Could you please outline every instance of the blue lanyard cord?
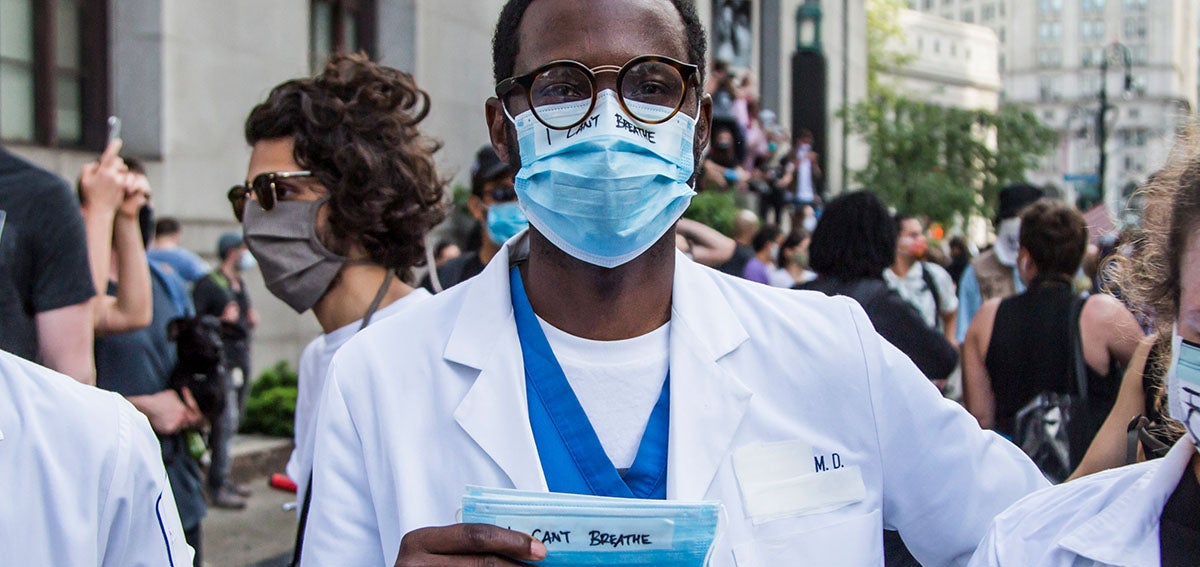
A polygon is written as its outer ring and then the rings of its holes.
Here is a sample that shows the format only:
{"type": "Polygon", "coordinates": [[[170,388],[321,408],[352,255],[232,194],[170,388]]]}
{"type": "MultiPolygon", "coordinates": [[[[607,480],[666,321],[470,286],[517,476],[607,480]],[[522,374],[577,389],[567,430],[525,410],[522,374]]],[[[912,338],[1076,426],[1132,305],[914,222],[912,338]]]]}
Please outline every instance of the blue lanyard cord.
{"type": "Polygon", "coordinates": [[[669,428],[669,374],[659,397],[652,411],[634,462],[623,478],[613,466],[572,389],[545,336],[528,300],[519,271],[514,266],[510,273],[511,297],[525,369],[530,421],[544,474],[550,491],[555,492],[634,498],[665,499],[669,428]]]}

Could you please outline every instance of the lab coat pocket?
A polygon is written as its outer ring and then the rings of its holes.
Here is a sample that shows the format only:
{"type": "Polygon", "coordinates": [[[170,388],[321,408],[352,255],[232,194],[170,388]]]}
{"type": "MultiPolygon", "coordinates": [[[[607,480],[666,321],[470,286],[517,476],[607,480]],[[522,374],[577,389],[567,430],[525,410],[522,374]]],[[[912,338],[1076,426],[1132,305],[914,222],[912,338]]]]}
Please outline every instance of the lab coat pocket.
{"type": "Polygon", "coordinates": [[[787,535],[756,539],[733,547],[734,559],[738,567],[761,567],[781,565],[834,565],[842,567],[877,566],[882,564],[882,534],[881,511],[875,510],[867,514],[845,518],[830,518],[831,524],[787,535]]]}

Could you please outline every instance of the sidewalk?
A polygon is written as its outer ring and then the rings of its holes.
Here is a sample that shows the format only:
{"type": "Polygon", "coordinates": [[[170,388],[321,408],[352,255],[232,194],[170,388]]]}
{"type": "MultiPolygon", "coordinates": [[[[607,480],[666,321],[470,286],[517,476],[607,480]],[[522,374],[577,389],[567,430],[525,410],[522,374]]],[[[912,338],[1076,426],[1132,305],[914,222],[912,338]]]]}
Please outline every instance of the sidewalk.
{"type": "Polygon", "coordinates": [[[295,501],[294,494],[270,488],[267,483],[271,473],[282,473],[291,449],[291,440],[253,435],[239,435],[234,438],[233,455],[233,479],[251,488],[254,493],[248,500],[248,506],[242,510],[227,510],[210,507],[203,524],[205,565],[209,567],[268,567],[285,566],[290,561],[296,526],[296,511],[283,509],[284,505],[295,501]]]}

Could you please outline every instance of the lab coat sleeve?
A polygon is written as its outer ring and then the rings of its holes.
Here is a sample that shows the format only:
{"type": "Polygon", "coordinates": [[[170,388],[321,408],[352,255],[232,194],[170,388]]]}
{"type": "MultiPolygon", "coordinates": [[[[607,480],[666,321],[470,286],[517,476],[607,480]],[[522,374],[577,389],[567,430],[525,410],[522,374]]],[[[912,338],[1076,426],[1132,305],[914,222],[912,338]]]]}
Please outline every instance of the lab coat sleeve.
{"type": "Polygon", "coordinates": [[[312,497],[301,558],[302,565],[391,565],[395,559],[393,549],[391,558],[386,557],[381,547],[381,539],[375,508],[367,478],[363,444],[344,395],[338,370],[339,357],[335,357],[328,370],[327,381],[317,418],[313,473],[312,497]]]}
{"type": "Polygon", "coordinates": [[[981,293],[973,266],[969,264],[960,277],[958,292],[958,311],[956,329],[956,341],[961,345],[965,340],[965,335],[970,324],[982,303],[981,293]]]}
{"type": "Polygon", "coordinates": [[[969,567],[1001,567],[997,545],[997,538],[996,527],[994,524],[983,540],[970,560],[969,567]]]}
{"type": "Polygon", "coordinates": [[[994,517],[1020,498],[1048,484],[1035,466],[1019,449],[992,432],[981,430],[975,419],[960,406],[944,398],[906,356],[875,333],[863,310],[850,302],[866,360],[867,373],[880,453],[885,527],[899,531],[913,555],[925,565],[964,565],[984,536],[994,517]]]}
{"type": "Polygon", "coordinates": [[[161,448],[146,418],[123,399],[119,398],[117,417],[117,455],[111,481],[104,496],[100,522],[99,547],[104,551],[100,566],[109,567],[191,565],[193,552],[185,541],[184,532],[162,459],[161,448]]]}

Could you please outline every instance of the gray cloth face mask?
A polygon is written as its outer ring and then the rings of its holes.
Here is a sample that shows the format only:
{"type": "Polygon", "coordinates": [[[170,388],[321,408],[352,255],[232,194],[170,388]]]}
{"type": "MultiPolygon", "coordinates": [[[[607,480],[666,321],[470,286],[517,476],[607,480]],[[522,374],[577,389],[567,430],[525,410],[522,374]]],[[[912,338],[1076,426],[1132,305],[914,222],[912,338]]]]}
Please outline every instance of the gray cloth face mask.
{"type": "Polygon", "coordinates": [[[315,201],[280,201],[269,211],[264,211],[256,202],[247,203],[243,226],[245,243],[258,262],[268,290],[298,313],[310,310],[327,290],[348,258],[334,253],[327,249],[316,234],[317,213],[327,199],[315,201]]]}

